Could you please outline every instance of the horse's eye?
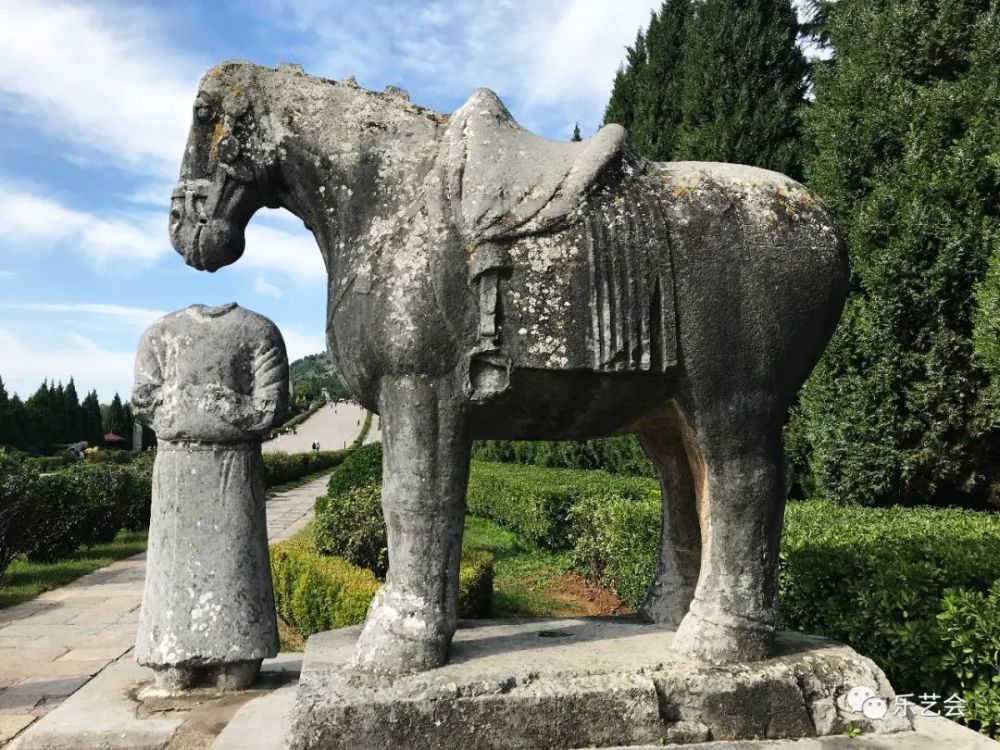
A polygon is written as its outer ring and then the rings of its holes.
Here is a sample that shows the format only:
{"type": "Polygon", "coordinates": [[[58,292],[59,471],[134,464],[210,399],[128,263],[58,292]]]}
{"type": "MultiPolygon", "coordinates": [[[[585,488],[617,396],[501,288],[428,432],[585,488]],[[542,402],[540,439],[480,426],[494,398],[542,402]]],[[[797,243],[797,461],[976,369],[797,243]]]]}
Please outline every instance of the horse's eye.
{"type": "Polygon", "coordinates": [[[201,123],[206,123],[212,118],[212,109],[207,105],[199,105],[195,107],[195,118],[201,123]]]}

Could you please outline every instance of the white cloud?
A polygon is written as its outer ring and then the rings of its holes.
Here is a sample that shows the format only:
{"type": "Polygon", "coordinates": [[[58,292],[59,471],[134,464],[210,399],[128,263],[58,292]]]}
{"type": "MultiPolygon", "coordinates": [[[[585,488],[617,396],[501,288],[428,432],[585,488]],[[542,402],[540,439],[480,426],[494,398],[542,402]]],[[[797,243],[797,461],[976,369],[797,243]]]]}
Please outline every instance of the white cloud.
{"type": "Polygon", "coordinates": [[[3,364],[2,377],[9,392],[17,392],[23,399],[32,394],[45,379],[67,382],[72,376],[82,390],[96,389],[102,401],[109,401],[116,391],[126,399],[130,391],[134,361],[134,351],[117,351],[108,349],[77,333],[65,333],[62,341],[23,341],[8,330],[0,328],[0,360],[3,364]]]}
{"type": "Polygon", "coordinates": [[[0,27],[0,108],[24,117],[23,121],[85,151],[96,152],[118,165],[140,172],[175,176],[182,154],[198,77],[207,66],[164,48],[153,32],[162,29],[163,18],[119,4],[91,5],[79,2],[39,2],[35,0],[19,0],[15,7],[6,7],[0,27]]]}
{"type": "Polygon", "coordinates": [[[16,189],[0,184],[0,225],[4,230],[1,240],[6,247],[16,250],[25,245],[36,246],[68,245],[70,250],[79,250],[98,267],[115,262],[125,269],[137,269],[150,265],[169,250],[165,217],[159,213],[145,212],[118,218],[102,218],[90,213],[70,208],[51,198],[16,189]]]}
{"type": "Polygon", "coordinates": [[[8,309],[47,313],[69,313],[75,316],[84,315],[99,316],[122,328],[142,330],[156,320],[167,314],[165,311],[153,309],[100,303],[19,303],[0,303],[0,307],[8,309]]]}
{"type": "Polygon", "coordinates": [[[257,276],[254,282],[254,292],[272,297],[279,300],[283,295],[282,290],[267,281],[262,276],[257,276]]]}
{"type": "Polygon", "coordinates": [[[172,191],[175,185],[174,181],[159,180],[145,185],[124,196],[130,202],[143,205],[154,206],[165,214],[167,208],[170,204],[172,191]]]}
{"type": "MultiPolygon", "coordinates": [[[[80,252],[99,269],[114,265],[116,269],[131,273],[147,268],[172,251],[169,243],[164,212],[142,211],[106,218],[68,207],[54,199],[0,183],[0,225],[4,231],[0,238],[0,245],[15,251],[29,246],[56,247],[80,252]]],[[[246,270],[277,272],[305,282],[325,282],[326,272],[320,251],[313,235],[304,229],[298,219],[286,212],[268,212],[264,222],[252,222],[246,232],[246,253],[234,268],[246,270]]]]}
{"type": "MultiPolygon", "coordinates": [[[[637,30],[648,23],[650,13],[662,0],[570,0],[558,3],[540,3],[529,0],[499,0],[486,4],[477,1],[364,3],[341,7],[333,14],[324,0],[273,0],[258,11],[316,41],[305,48],[308,64],[315,72],[338,77],[355,74],[363,85],[377,87],[392,83],[409,86],[417,99],[431,95],[460,101],[481,85],[496,90],[526,124],[550,130],[578,120],[589,132],[601,121],[616,69],[624,57],[624,47],[634,40],[637,30]]],[[[570,132],[551,134],[568,139],[570,132]]]]}
{"type": "Polygon", "coordinates": [[[16,278],[18,277],[18,273],[12,271],[4,270],[0,270],[0,280],[6,280],[16,278]]]}
{"type": "Polygon", "coordinates": [[[294,233],[254,222],[249,225],[246,234],[246,250],[242,258],[234,267],[250,268],[285,273],[302,282],[326,283],[326,269],[318,246],[313,236],[304,229],[294,233]]]}
{"type": "Polygon", "coordinates": [[[325,340],[320,336],[303,333],[297,329],[278,327],[281,328],[282,336],[285,342],[290,362],[308,355],[326,352],[325,340]]]}

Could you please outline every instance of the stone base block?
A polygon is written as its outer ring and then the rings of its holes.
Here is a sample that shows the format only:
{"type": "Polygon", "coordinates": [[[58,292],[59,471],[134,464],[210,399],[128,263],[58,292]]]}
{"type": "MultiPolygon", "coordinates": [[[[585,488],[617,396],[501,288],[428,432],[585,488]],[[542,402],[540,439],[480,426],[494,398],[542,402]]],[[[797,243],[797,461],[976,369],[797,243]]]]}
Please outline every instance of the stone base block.
{"type": "Polygon", "coordinates": [[[840,643],[795,633],[780,633],[775,658],[750,664],[714,666],[682,658],[670,649],[673,633],[629,618],[568,620],[463,621],[453,643],[451,663],[439,669],[391,679],[356,671],[347,666],[360,629],[351,628],[314,635],[309,639],[292,717],[290,744],[294,750],[395,747],[500,749],[602,747],[729,740],[806,737],[845,733],[851,725],[866,733],[891,733],[912,730],[912,718],[894,711],[894,693],[878,666],[840,643]],[[863,714],[858,700],[870,699],[863,714]]]}

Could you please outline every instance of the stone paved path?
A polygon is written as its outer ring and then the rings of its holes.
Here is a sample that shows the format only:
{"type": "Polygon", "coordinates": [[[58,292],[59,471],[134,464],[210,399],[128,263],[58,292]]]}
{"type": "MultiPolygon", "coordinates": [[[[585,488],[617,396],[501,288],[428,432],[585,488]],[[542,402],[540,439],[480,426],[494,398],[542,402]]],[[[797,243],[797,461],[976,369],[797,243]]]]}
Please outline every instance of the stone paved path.
{"type": "Polygon", "coordinates": [[[359,433],[366,417],[366,410],[358,404],[351,402],[324,405],[314,414],[297,426],[295,433],[283,435],[264,443],[263,448],[264,452],[282,451],[295,453],[310,451],[313,441],[319,441],[323,450],[341,450],[351,444],[359,433]]]}
{"type": "MultiPolygon", "coordinates": [[[[145,555],[140,555],[116,563],[82,577],[68,585],[48,592],[31,601],[0,611],[0,747],[73,693],[109,664],[129,651],[134,644],[145,571],[145,555]]],[[[268,537],[273,542],[286,539],[307,524],[312,515],[314,499],[325,492],[328,476],[324,476],[295,489],[274,495],[268,501],[268,537]]]]}

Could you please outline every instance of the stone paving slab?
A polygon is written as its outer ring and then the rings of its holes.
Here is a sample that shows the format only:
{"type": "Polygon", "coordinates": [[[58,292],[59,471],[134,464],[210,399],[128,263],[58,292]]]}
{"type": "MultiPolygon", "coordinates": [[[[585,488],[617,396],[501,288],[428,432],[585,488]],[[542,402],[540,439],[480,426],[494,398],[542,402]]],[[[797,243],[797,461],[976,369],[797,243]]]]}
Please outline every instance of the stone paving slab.
{"type": "MultiPolygon", "coordinates": [[[[0,748],[39,717],[46,714],[134,646],[145,574],[145,554],[140,554],[85,575],[65,586],[45,593],[31,601],[0,611],[0,748]]],[[[315,498],[325,492],[328,479],[326,475],[297,488],[270,497],[268,501],[268,535],[272,542],[287,539],[308,523],[312,516],[315,498]]]]}

